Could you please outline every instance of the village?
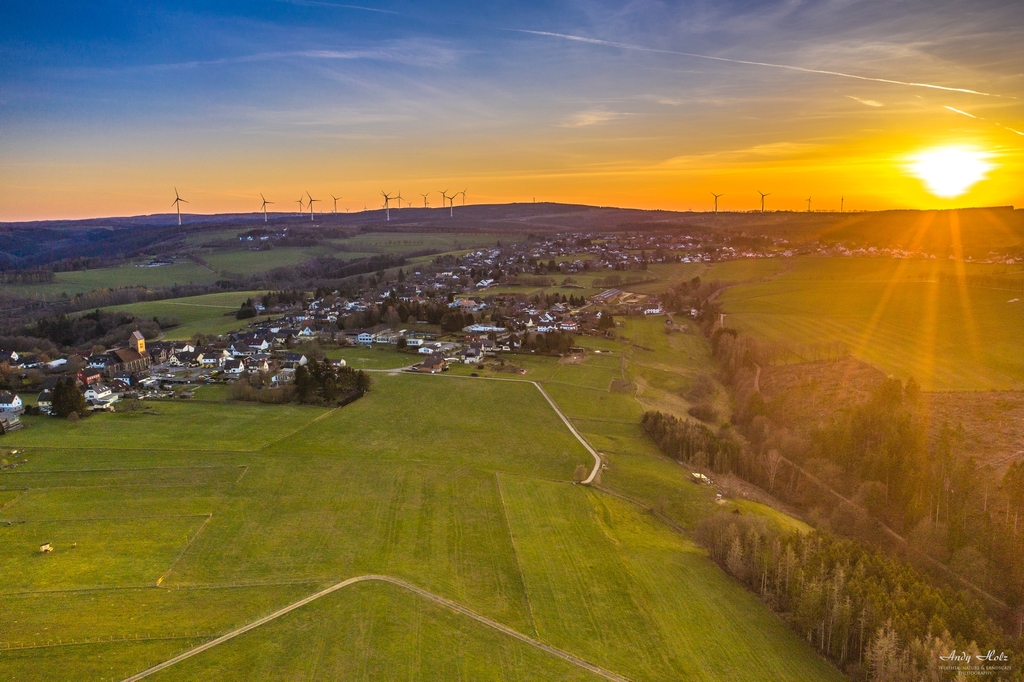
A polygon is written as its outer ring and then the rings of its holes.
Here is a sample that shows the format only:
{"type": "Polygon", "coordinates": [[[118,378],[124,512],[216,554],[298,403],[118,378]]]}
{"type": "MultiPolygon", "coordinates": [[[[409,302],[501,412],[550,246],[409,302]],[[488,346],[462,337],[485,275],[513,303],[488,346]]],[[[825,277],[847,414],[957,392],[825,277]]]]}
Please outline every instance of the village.
{"type": "Polygon", "coordinates": [[[233,333],[175,341],[146,337],[136,329],[127,340],[111,348],[71,349],[61,357],[41,359],[30,353],[0,350],[0,367],[8,378],[17,377],[31,391],[0,391],[0,434],[24,428],[20,418],[24,413],[59,414],[53,403],[58,383],[72,381],[90,412],[127,409],[126,400],[191,398],[199,385],[232,383],[246,377],[260,376],[260,386],[281,387],[294,381],[296,369],[315,359],[344,368],[345,358],[325,359],[328,349],[377,348],[408,355],[407,371],[438,373],[454,364],[477,365],[489,359],[523,353],[569,354],[580,350],[572,344],[575,334],[606,334],[614,325],[614,315],[663,315],[658,297],[628,292],[617,285],[650,279],[642,273],[648,263],[691,257],[658,253],[649,260],[634,241],[605,242],[597,249],[586,236],[535,243],[517,244],[438,258],[422,266],[392,273],[391,282],[381,272],[365,281],[358,276],[359,296],[341,296],[338,291],[282,296],[271,293],[245,303],[254,317],[240,314],[239,329],[233,333]],[[571,293],[529,296],[514,292],[515,283],[523,278],[549,277],[548,284],[557,285],[556,274],[561,277],[560,289],[571,293]],[[598,282],[608,287],[586,298],[572,276],[602,274],[598,282]],[[581,247],[599,252],[600,258],[581,253],[581,247]]]}
{"type": "MultiPolygon", "coordinates": [[[[564,355],[575,351],[574,335],[610,333],[616,316],[645,316],[666,314],[659,296],[630,292],[631,286],[658,280],[649,267],[669,263],[711,263],[740,259],[785,258],[797,255],[935,259],[935,255],[887,249],[805,244],[797,252],[785,239],[757,240],[741,247],[738,240],[708,235],[569,233],[548,236],[532,235],[525,241],[437,256],[428,262],[349,278],[345,292],[320,286],[315,295],[294,291],[283,297],[271,292],[243,304],[237,332],[172,341],[134,331],[130,338],[112,348],[71,349],[57,358],[0,349],[0,372],[6,377],[8,390],[0,391],[0,435],[24,427],[19,417],[27,411],[54,415],[53,392],[58,382],[72,378],[89,411],[112,411],[125,399],[188,399],[198,385],[230,384],[244,377],[260,376],[260,386],[279,387],[293,382],[296,368],[324,358],[326,350],[357,347],[388,349],[408,355],[407,371],[444,372],[453,364],[479,364],[495,357],[537,352],[564,355]]],[[[336,367],[346,366],[345,358],[327,359],[336,367]]],[[[695,318],[701,313],[695,308],[681,312],[695,318]]],[[[271,241],[285,233],[257,236],[271,241]]]]}

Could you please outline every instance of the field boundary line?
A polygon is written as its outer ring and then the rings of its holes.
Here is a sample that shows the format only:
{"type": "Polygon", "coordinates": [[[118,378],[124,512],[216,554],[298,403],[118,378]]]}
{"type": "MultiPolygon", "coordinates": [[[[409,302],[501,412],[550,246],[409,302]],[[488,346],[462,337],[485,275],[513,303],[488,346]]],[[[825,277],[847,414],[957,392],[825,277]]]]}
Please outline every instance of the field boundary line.
{"type": "Polygon", "coordinates": [[[525,574],[522,567],[517,546],[511,524],[506,503],[504,499],[500,478],[500,473],[496,471],[495,474],[496,482],[502,507],[507,529],[523,587],[524,596],[527,604],[534,636],[539,637],[539,632],[536,625],[536,620],[526,583],[525,574]]]}
{"type": "Polygon", "coordinates": [[[629,682],[628,679],[545,643],[532,638],[444,597],[431,593],[404,580],[389,576],[369,574],[350,578],[317,592],[257,620],[227,633],[123,680],[123,682],[135,682],[248,632],[321,598],[356,583],[374,581],[390,583],[431,601],[449,610],[469,617],[484,625],[564,660],[578,667],[615,682],[629,682]]]}
{"type": "Polygon", "coordinates": [[[261,452],[274,445],[295,435],[304,429],[329,416],[342,408],[340,407],[335,407],[300,426],[277,439],[267,442],[252,452],[261,452]]]}
{"type": "Polygon", "coordinates": [[[182,550],[171,563],[168,569],[157,579],[156,584],[158,586],[162,585],[163,581],[167,578],[177,564],[183,557],[188,550],[204,529],[212,519],[213,513],[206,514],[206,519],[202,522],[197,530],[187,542],[185,546],[182,550]]]}

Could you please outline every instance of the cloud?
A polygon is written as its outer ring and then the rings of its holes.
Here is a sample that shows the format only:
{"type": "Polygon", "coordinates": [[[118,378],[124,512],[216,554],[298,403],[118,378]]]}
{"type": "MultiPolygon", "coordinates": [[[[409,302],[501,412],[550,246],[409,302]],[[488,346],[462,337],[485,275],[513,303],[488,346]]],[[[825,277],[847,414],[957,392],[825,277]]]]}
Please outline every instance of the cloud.
{"type": "Polygon", "coordinates": [[[511,28],[502,30],[539,36],[556,38],[569,41],[615,48],[625,50],[677,56],[735,64],[793,71],[802,73],[815,74],[910,87],[921,88],[983,96],[1018,100],[1017,97],[980,91],[974,89],[943,86],[934,84],[866,76],[837,71],[810,68],[784,64],[727,58],[703,54],[653,48],[555,32],[511,28]]]}
{"type": "Polygon", "coordinates": [[[563,127],[584,127],[622,119],[634,115],[626,112],[617,112],[601,110],[589,110],[576,113],[560,124],[563,127]]]}
{"type": "Polygon", "coordinates": [[[393,15],[399,15],[399,12],[383,9],[363,6],[334,3],[317,0],[278,0],[290,4],[306,7],[323,7],[337,9],[345,9],[369,12],[393,15]]]}
{"type": "Polygon", "coordinates": [[[882,107],[885,105],[883,103],[875,100],[867,99],[862,99],[851,95],[847,95],[847,97],[860,103],[866,106],[873,107],[882,107]]]}

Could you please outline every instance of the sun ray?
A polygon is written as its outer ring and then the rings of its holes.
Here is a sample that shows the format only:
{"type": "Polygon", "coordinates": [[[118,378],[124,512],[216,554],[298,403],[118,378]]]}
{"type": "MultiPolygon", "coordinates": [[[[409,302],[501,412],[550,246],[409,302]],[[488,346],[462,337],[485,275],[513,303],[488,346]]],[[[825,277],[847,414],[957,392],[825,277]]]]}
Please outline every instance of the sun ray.
{"type": "Polygon", "coordinates": [[[949,215],[950,231],[954,262],[954,268],[961,309],[964,322],[963,326],[967,334],[967,339],[972,352],[976,357],[980,352],[980,346],[969,295],[966,271],[960,229],[959,214],[953,210],[949,215]]]}
{"type": "MultiPolygon", "coordinates": [[[[911,262],[907,259],[903,259],[899,263],[871,316],[858,342],[854,352],[855,356],[862,357],[869,344],[880,321],[888,306],[889,302],[901,282],[903,274],[911,262]]],[[[920,225],[911,242],[909,250],[914,251],[918,249],[927,231],[934,221],[934,213],[927,213],[919,219],[920,225]]]]}

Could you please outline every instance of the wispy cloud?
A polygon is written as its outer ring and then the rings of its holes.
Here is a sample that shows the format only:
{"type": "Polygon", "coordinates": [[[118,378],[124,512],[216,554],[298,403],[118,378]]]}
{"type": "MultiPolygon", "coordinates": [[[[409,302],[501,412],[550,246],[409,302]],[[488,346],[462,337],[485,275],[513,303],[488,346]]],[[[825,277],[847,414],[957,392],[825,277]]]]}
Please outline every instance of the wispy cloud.
{"type": "Polygon", "coordinates": [[[619,112],[600,110],[588,110],[574,114],[560,124],[563,127],[585,127],[622,119],[634,115],[627,112],[619,112]]]}
{"type": "Polygon", "coordinates": [[[989,119],[974,115],[962,110],[946,105],[944,108],[954,113],[977,120],[985,122],[1013,133],[1020,136],[1024,136],[1024,132],[1019,131],[1013,128],[989,119]]]}
{"type": "Polygon", "coordinates": [[[803,73],[824,75],[871,82],[968,94],[1009,99],[1020,99],[1012,96],[992,93],[966,88],[951,87],[934,84],[875,77],[830,70],[809,68],[785,64],[728,58],[696,53],[646,47],[637,45],[554,32],[523,29],[501,29],[507,31],[553,38],[626,50],[677,56],[735,64],[793,71],[803,73]]]}
{"type": "Polygon", "coordinates": [[[873,107],[882,107],[885,105],[883,103],[876,100],[868,99],[862,99],[858,97],[850,95],[845,96],[866,106],[873,107]]]}
{"type": "Polygon", "coordinates": [[[344,9],[394,15],[399,15],[399,12],[378,8],[354,5],[327,2],[320,0],[278,0],[289,4],[307,7],[323,7],[337,9],[344,9]]]}

